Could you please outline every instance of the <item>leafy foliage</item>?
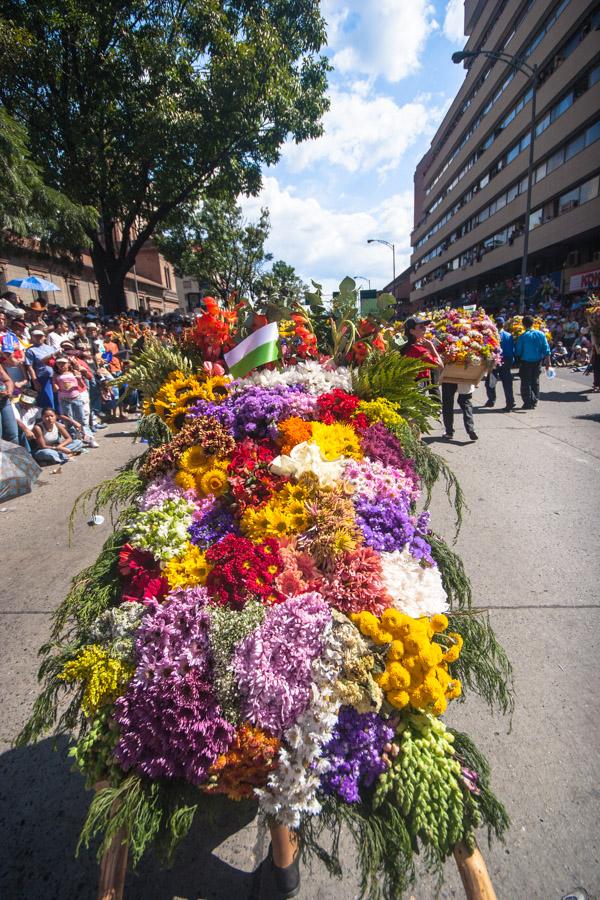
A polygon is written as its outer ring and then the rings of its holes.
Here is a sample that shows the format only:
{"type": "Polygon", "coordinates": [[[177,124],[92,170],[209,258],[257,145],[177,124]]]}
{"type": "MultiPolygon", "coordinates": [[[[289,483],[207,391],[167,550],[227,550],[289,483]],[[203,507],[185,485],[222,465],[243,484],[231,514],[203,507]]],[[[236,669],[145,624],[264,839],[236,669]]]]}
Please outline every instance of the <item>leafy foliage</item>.
{"type": "Polygon", "coordinates": [[[512,666],[505,651],[496,638],[487,613],[483,611],[471,610],[470,615],[458,614],[449,616],[449,630],[458,632],[463,637],[464,643],[459,659],[450,665],[452,676],[460,679],[463,689],[462,700],[469,689],[484,699],[490,709],[512,714],[515,702],[512,666]]]}
{"type": "Polygon", "coordinates": [[[473,742],[466,734],[450,729],[455,739],[454,745],[458,757],[466,767],[478,773],[478,785],[480,793],[477,797],[477,805],[488,830],[488,841],[491,846],[492,834],[502,841],[510,825],[510,819],[504,806],[494,795],[490,787],[491,772],[489,764],[485,756],[478,750],[473,742]]]}
{"type": "Polygon", "coordinates": [[[166,344],[153,337],[147,337],[142,351],[133,357],[131,364],[122,380],[127,383],[129,389],[138,389],[147,397],[154,396],[169,374],[177,369],[185,375],[190,375],[193,371],[193,361],[177,347],[166,344]]]}
{"type": "Polygon", "coordinates": [[[390,350],[381,354],[371,354],[361,366],[353,372],[353,389],[361,398],[368,399],[376,397],[383,397],[399,405],[400,413],[405,419],[414,424],[424,433],[430,430],[429,419],[437,415],[439,408],[437,401],[427,392],[420,390],[417,383],[417,376],[422,367],[422,363],[403,356],[396,350],[390,350]]]}
{"type": "Polygon", "coordinates": [[[241,207],[231,200],[207,199],[200,210],[193,211],[187,220],[181,215],[175,227],[166,229],[158,240],[162,253],[185,275],[196,279],[208,289],[209,293],[215,293],[224,300],[234,294],[239,298],[255,294],[257,283],[265,263],[271,259],[271,255],[265,252],[264,245],[270,231],[268,210],[263,209],[258,222],[248,222],[244,219],[241,207]]]}
{"type": "Polygon", "coordinates": [[[82,207],[72,202],[62,193],[47,186],[43,181],[38,166],[31,160],[26,129],[0,107],[0,244],[7,239],[36,236],[41,248],[54,252],[78,256],[81,247],[87,243],[86,228],[94,227],[96,216],[95,210],[90,207],[82,207]]]}
{"type": "Polygon", "coordinates": [[[28,53],[16,58],[0,85],[0,103],[29,130],[33,159],[41,168],[44,181],[77,204],[96,207],[100,226],[86,229],[104,306],[111,311],[124,303],[123,283],[142,246],[167,219],[173,227],[177,212],[205,197],[224,197],[259,191],[261,166],[276,163],[282,143],[291,136],[296,142],[320,135],[329,63],[318,54],[325,41],[325,26],[317,0],[220,0],[192,0],[182,5],[153,0],[124,0],[118,4],[52,0],[5,0],[3,14],[27,45],[28,53]]]}

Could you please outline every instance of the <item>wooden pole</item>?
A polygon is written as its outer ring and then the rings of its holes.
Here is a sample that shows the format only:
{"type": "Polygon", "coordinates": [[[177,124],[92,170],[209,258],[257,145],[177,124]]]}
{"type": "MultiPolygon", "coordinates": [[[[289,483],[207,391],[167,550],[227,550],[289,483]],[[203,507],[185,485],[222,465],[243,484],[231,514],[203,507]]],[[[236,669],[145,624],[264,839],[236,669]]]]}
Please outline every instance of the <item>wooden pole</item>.
{"type": "Polygon", "coordinates": [[[472,852],[462,843],[458,843],[454,849],[454,855],[463,884],[467,900],[497,900],[496,896],[485,862],[477,846],[472,852]]]}
{"type": "MultiPolygon", "coordinates": [[[[97,900],[123,900],[125,880],[127,868],[128,853],[127,830],[121,827],[113,838],[110,845],[102,857],[100,864],[100,873],[97,900]]],[[[95,790],[98,791],[108,786],[108,782],[100,782],[95,785],[95,790]]]]}

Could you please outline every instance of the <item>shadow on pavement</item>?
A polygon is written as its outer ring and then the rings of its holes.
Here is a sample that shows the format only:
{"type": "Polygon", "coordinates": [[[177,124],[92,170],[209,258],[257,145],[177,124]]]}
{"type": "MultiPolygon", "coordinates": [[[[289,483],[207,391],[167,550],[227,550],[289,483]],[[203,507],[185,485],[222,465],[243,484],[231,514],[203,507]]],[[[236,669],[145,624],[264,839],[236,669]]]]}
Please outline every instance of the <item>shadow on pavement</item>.
{"type": "Polygon", "coordinates": [[[588,414],[583,414],[574,416],[573,418],[579,420],[592,421],[596,422],[600,422],[600,413],[590,413],[588,414]]]}
{"type": "Polygon", "coordinates": [[[540,392],[540,401],[554,401],[577,402],[589,402],[589,397],[585,395],[588,392],[584,391],[568,391],[562,392],[556,391],[544,392],[540,392]]]}
{"type": "Polygon", "coordinates": [[[477,441],[455,439],[447,440],[440,436],[427,436],[422,438],[423,443],[427,444],[438,443],[444,444],[450,446],[469,446],[474,445],[477,441]]]}
{"type": "MultiPolygon", "coordinates": [[[[47,898],[53,900],[95,900],[98,881],[98,866],[94,850],[81,850],[79,858],[75,858],[75,849],[91,798],[80,776],[70,771],[66,739],[60,738],[54,753],[52,739],[45,740],[33,746],[11,750],[0,756],[0,896],[12,900],[19,898],[47,898]]],[[[216,857],[212,851],[254,819],[257,807],[251,803],[224,805],[223,817],[209,820],[198,813],[189,837],[181,845],[172,870],[162,870],[153,855],[142,859],[136,872],[128,872],[125,894],[128,900],[168,900],[174,896],[188,900],[215,900],[227,897],[246,900],[251,892],[253,874],[241,871],[216,857]]]]}

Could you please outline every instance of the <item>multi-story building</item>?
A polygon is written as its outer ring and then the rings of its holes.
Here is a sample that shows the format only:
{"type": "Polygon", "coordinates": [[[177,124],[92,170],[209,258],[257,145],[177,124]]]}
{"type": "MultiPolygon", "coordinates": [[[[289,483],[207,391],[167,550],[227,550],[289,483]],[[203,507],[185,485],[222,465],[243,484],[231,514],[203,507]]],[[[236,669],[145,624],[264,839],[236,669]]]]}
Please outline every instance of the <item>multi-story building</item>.
{"type": "MultiPolygon", "coordinates": [[[[412,234],[411,301],[423,307],[454,301],[519,274],[523,253],[529,147],[531,139],[532,80],[504,63],[480,56],[468,60],[466,78],[415,173],[415,220],[412,234]]],[[[513,54],[538,70],[528,269],[532,282],[549,275],[566,292],[600,279],[600,3],[581,0],[465,0],[466,51],[488,50],[513,54]]]]}

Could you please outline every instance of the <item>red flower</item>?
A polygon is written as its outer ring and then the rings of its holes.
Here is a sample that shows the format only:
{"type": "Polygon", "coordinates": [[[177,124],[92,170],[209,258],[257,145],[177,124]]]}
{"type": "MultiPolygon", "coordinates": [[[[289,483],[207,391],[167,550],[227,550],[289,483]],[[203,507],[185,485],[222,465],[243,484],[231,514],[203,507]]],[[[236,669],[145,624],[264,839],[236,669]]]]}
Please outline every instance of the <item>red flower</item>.
{"type": "Polygon", "coordinates": [[[249,600],[257,600],[266,605],[282,602],[284,597],[275,587],[275,581],[283,566],[275,539],[268,539],[262,544],[255,544],[247,538],[229,534],[211,547],[206,554],[207,561],[213,566],[206,583],[206,587],[214,601],[220,605],[241,609],[249,600]]]}

